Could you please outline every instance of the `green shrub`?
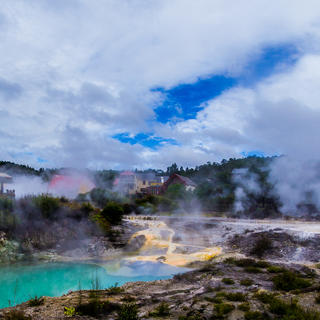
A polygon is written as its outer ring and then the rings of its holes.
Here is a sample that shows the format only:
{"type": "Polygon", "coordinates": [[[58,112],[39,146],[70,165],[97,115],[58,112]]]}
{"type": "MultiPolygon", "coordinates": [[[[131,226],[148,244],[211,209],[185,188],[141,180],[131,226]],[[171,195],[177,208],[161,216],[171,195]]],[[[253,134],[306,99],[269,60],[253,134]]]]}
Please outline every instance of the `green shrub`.
{"type": "Polygon", "coordinates": [[[23,311],[17,310],[12,310],[4,314],[4,320],[30,320],[32,319],[31,316],[27,316],[23,311]]]}
{"type": "Polygon", "coordinates": [[[170,315],[170,311],[169,306],[167,303],[163,302],[157,307],[156,307],[154,311],[150,313],[150,316],[161,317],[165,317],[170,315]]]}
{"type": "Polygon", "coordinates": [[[214,306],[214,310],[213,319],[224,319],[225,315],[231,312],[235,307],[231,304],[225,303],[221,303],[219,304],[215,304],[214,306]]]}
{"type": "Polygon", "coordinates": [[[52,197],[48,195],[44,194],[36,197],[33,197],[33,201],[37,209],[40,210],[42,217],[46,219],[53,220],[56,218],[56,214],[57,212],[60,208],[61,207],[59,198],[52,197]]]}
{"type": "Polygon", "coordinates": [[[255,266],[259,268],[267,268],[271,265],[266,261],[262,260],[258,260],[257,262],[256,260],[255,266]]]}
{"type": "Polygon", "coordinates": [[[279,266],[269,266],[267,269],[268,272],[271,273],[281,273],[286,271],[288,270],[284,268],[279,266]]]}
{"type": "Polygon", "coordinates": [[[320,319],[320,315],[318,312],[312,311],[306,311],[295,302],[287,303],[282,301],[278,299],[274,299],[270,304],[269,307],[269,311],[274,314],[278,316],[280,319],[289,320],[293,319],[296,320],[318,320],[320,319]]]}
{"type": "Polygon", "coordinates": [[[222,281],[224,284],[231,285],[235,283],[234,280],[233,280],[230,278],[223,278],[222,281]]]}
{"type": "Polygon", "coordinates": [[[32,307],[39,306],[44,304],[44,299],[43,297],[39,297],[39,299],[36,295],[35,297],[29,300],[28,302],[28,306],[32,307]]]}
{"type": "Polygon", "coordinates": [[[275,289],[279,290],[290,291],[292,290],[301,289],[311,286],[311,282],[296,275],[298,274],[295,273],[290,271],[286,271],[272,278],[272,279],[275,289]]]}
{"type": "Polygon", "coordinates": [[[115,202],[110,201],[106,206],[105,206],[101,213],[102,217],[106,219],[109,223],[113,225],[120,224],[122,220],[122,217],[124,213],[124,211],[121,205],[115,202]]]}
{"type": "Polygon", "coordinates": [[[264,272],[259,268],[254,266],[247,266],[249,267],[245,267],[244,270],[245,272],[250,273],[260,273],[264,272]]]}
{"type": "Polygon", "coordinates": [[[265,304],[269,304],[270,303],[275,299],[275,295],[274,293],[266,292],[261,292],[257,294],[254,297],[261,302],[265,304]]]}
{"type": "Polygon", "coordinates": [[[119,310],[119,304],[107,301],[102,302],[97,299],[91,299],[90,301],[85,303],[79,304],[76,306],[75,311],[77,314],[90,316],[95,317],[101,314],[108,314],[114,311],[119,310]]]}
{"type": "Polygon", "coordinates": [[[118,311],[118,320],[138,320],[138,308],[136,304],[134,303],[126,303],[122,305],[118,311]]]}
{"type": "Polygon", "coordinates": [[[231,293],[227,293],[226,296],[227,300],[231,301],[235,301],[242,302],[246,301],[246,295],[240,292],[229,292],[231,293]]]}
{"type": "Polygon", "coordinates": [[[246,312],[250,310],[250,304],[247,302],[243,302],[245,303],[241,303],[238,307],[239,310],[246,312]]]}
{"type": "Polygon", "coordinates": [[[320,294],[318,294],[315,298],[315,302],[318,304],[320,304],[320,294]]]}
{"type": "Polygon", "coordinates": [[[246,286],[250,286],[254,284],[252,283],[254,283],[252,279],[246,278],[247,279],[242,279],[240,282],[241,285],[246,286]]]}
{"type": "Polygon", "coordinates": [[[314,266],[319,269],[320,269],[320,263],[319,263],[314,266]]]}
{"type": "Polygon", "coordinates": [[[259,239],[258,239],[254,245],[254,246],[250,252],[251,255],[254,255],[260,258],[264,256],[266,252],[271,250],[272,248],[273,250],[273,245],[272,240],[268,238],[265,236],[264,236],[259,239]]]}
{"type": "MultiPolygon", "coordinates": [[[[267,314],[256,311],[247,311],[245,314],[245,320],[269,320],[270,318],[267,314]]],[[[293,318],[292,320],[294,320],[293,318]]]]}
{"type": "Polygon", "coordinates": [[[68,317],[74,317],[72,316],[76,315],[76,309],[73,307],[64,307],[64,314],[68,317]]]}
{"type": "Polygon", "coordinates": [[[119,287],[117,281],[115,284],[111,286],[107,289],[107,293],[113,295],[119,294],[124,292],[124,289],[121,287],[119,287]]]}

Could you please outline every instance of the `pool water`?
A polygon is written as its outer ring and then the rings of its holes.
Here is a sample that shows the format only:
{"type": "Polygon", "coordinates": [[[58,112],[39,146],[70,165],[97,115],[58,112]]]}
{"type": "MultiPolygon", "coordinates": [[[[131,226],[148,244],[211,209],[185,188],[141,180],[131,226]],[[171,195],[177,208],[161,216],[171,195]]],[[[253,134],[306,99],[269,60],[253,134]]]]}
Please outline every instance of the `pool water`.
{"type": "Polygon", "coordinates": [[[189,270],[185,268],[177,268],[162,263],[144,262],[133,262],[115,261],[110,263],[46,263],[27,265],[16,265],[0,267],[0,308],[16,305],[36,296],[60,296],[70,291],[82,289],[96,289],[98,284],[98,289],[104,289],[117,284],[121,285],[127,282],[138,281],[148,281],[171,278],[175,274],[189,270]]]}

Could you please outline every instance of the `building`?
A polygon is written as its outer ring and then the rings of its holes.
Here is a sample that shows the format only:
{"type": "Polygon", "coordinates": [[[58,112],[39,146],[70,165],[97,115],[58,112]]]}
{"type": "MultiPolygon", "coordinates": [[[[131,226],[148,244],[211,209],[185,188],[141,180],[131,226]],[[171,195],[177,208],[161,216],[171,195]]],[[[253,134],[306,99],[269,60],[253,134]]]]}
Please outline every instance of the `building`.
{"type": "Polygon", "coordinates": [[[129,195],[139,194],[143,195],[148,194],[157,194],[161,193],[161,188],[163,184],[168,178],[163,176],[158,176],[153,172],[148,172],[138,173],[129,171],[125,171],[120,173],[119,177],[115,180],[114,185],[114,190],[122,194],[129,195]]]}
{"type": "Polygon", "coordinates": [[[170,185],[175,184],[181,184],[185,186],[186,190],[190,191],[194,191],[197,185],[192,180],[187,177],[182,176],[175,173],[176,174],[172,174],[167,181],[163,184],[162,191],[163,193],[166,192],[166,191],[170,185]]]}
{"type": "Polygon", "coordinates": [[[15,197],[15,190],[5,189],[5,185],[7,184],[11,184],[13,181],[12,177],[9,175],[5,173],[0,173],[0,198],[5,198],[14,199],[15,197]]]}

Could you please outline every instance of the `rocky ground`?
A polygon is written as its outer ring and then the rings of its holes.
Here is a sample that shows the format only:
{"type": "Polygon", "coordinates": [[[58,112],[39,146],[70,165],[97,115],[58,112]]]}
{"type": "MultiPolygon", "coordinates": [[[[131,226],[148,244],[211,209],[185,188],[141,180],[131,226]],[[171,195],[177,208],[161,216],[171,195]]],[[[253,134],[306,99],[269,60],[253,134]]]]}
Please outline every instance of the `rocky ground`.
{"type": "Polygon", "coordinates": [[[119,288],[115,287],[107,290],[73,292],[58,298],[45,298],[38,303],[33,300],[11,309],[5,309],[1,311],[1,317],[5,319],[60,319],[72,318],[77,319],[160,319],[240,319],[315,319],[320,319],[320,294],[320,270],[316,268],[309,268],[299,265],[269,264],[264,261],[248,259],[221,258],[216,261],[198,264],[198,269],[184,274],[177,275],[171,280],[129,283],[119,288]],[[26,318],[10,318],[13,312],[18,313],[26,318]]]}
{"type": "MultiPolygon", "coordinates": [[[[296,222],[273,221],[269,222],[217,219],[190,219],[162,218],[175,232],[172,242],[184,244],[185,251],[195,245],[208,247],[221,246],[223,254],[207,262],[196,262],[191,265],[196,270],[175,277],[170,280],[128,283],[120,288],[114,287],[106,290],[73,292],[58,298],[35,299],[14,308],[0,310],[0,316],[6,320],[25,319],[110,319],[128,320],[143,319],[177,319],[181,320],[212,319],[245,319],[320,320],[320,235],[319,224],[296,222]]],[[[119,232],[119,247],[127,243],[133,233],[140,228],[126,220],[125,225],[127,232],[119,232]]],[[[85,245],[86,255],[91,249],[92,254],[106,255],[110,249],[98,239],[94,245],[85,245]]],[[[141,246],[145,239],[140,236],[133,245],[135,250],[141,246]]],[[[129,245],[125,249],[130,251],[129,245]]]]}

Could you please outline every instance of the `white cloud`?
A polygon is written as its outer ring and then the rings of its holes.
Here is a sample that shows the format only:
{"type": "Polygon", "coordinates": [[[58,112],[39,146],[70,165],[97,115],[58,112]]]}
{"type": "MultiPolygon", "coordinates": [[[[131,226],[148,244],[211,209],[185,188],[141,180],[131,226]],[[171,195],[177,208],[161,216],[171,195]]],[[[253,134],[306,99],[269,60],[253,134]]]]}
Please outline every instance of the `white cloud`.
{"type": "Polygon", "coordinates": [[[0,9],[0,39],[1,43],[0,62],[1,77],[0,86],[0,129],[0,157],[7,160],[24,161],[35,165],[37,156],[49,160],[48,165],[80,165],[125,167],[130,166],[164,166],[173,161],[190,165],[237,155],[242,151],[252,148],[275,152],[292,151],[298,143],[310,138],[318,121],[317,108],[319,77],[319,27],[320,7],[317,1],[245,1],[177,0],[151,1],[139,0],[129,1],[107,0],[102,2],[97,0],[41,1],[3,0],[0,9]],[[303,57],[295,68],[274,76],[252,89],[235,88],[209,103],[195,118],[172,126],[150,125],[150,120],[154,120],[154,106],[161,98],[158,94],[150,92],[151,88],[162,86],[167,88],[215,73],[234,74],[241,72],[264,47],[290,43],[300,48],[303,57]],[[178,139],[179,146],[167,145],[157,152],[141,147],[123,144],[110,138],[114,133],[125,132],[135,133],[153,129],[165,137],[178,139]],[[302,136],[294,134],[297,143],[291,143],[288,130],[298,126],[301,130],[307,121],[314,122],[302,136]],[[275,112],[278,107],[284,115],[294,112],[289,121],[276,119],[275,112]],[[308,112],[303,120],[298,120],[304,109],[308,112]],[[275,129],[271,130],[266,120],[274,122],[275,129]]]}

